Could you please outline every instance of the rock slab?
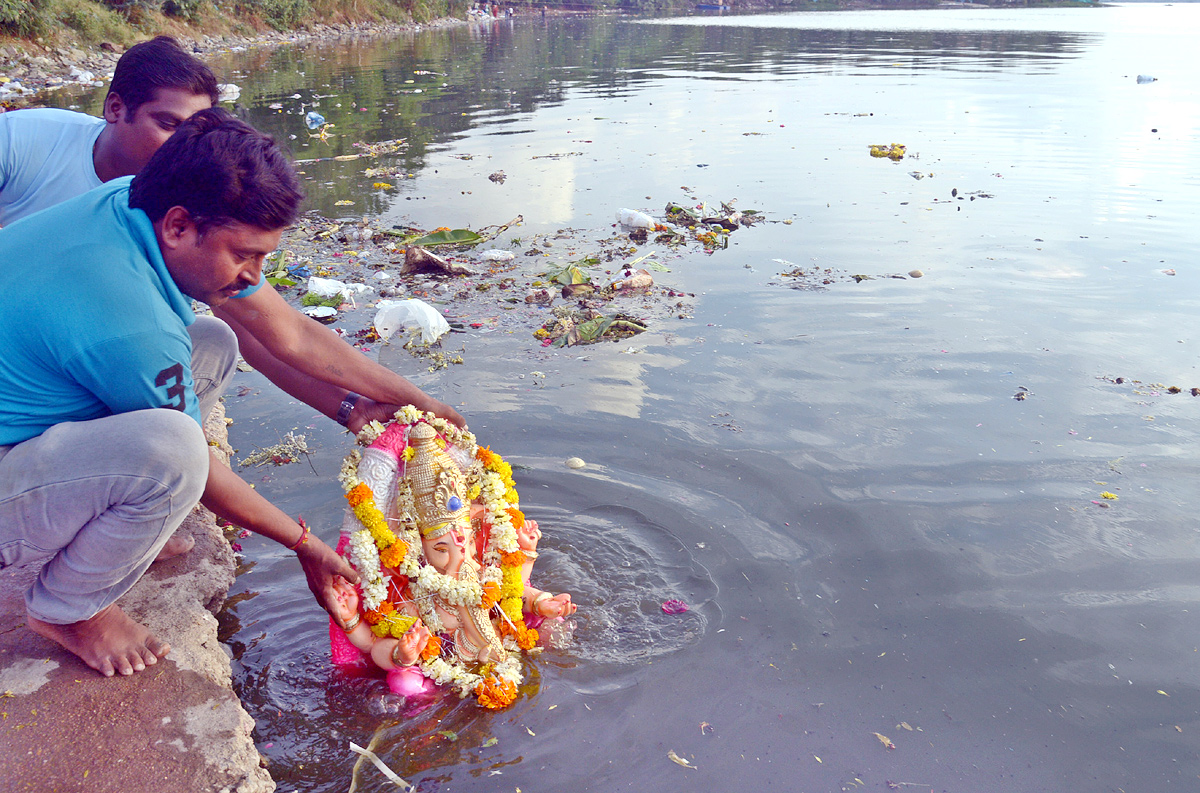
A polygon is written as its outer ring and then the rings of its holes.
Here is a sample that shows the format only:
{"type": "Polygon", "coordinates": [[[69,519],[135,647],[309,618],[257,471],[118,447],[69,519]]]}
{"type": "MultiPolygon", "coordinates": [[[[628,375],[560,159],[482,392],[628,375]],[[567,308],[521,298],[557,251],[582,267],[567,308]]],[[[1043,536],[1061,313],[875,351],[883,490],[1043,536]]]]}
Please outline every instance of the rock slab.
{"type": "MultiPolygon", "coordinates": [[[[171,644],[171,653],[156,665],[129,677],[104,678],[72,655],[25,628],[24,593],[41,568],[40,562],[0,570],[0,789],[6,791],[175,792],[270,793],[276,789],[251,738],[254,723],[232,689],[229,655],[217,637],[217,613],[234,579],[234,556],[212,513],[198,506],[179,530],[194,535],[197,545],[187,554],[155,564],[118,605],[171,644]]],[[[211,444],[229,457],[223,407],[218,404],[205,427],[211,444]]]]}

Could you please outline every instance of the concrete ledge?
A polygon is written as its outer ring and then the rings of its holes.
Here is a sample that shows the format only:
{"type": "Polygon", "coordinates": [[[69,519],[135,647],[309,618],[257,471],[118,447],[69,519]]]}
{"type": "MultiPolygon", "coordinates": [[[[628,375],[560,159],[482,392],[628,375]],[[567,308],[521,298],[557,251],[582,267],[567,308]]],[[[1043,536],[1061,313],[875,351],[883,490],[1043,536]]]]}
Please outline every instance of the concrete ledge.
{"type": "MultiPolygon", "coordinates": [[[[0,570],[0,789],[7,791],[121,791],[271,793],[275,788],[250,737],[254,724],[232,690],[230,664],[226,649],[218,642],[215,612],[219,610],[234,579],[234,555],[210,512],[199,506],[179,529],[196,537],[197,546],[186,555],[155,564],[119,603],[125,611],[171,643],[171,653],[157,665],[129,677],[104,678],[69,653],[25,628],[24,593],[41,568],[40,563],[0,570]]],[[[223,407],[219,405],[206,425],[206,434],[228,455],[223,407]]]]}

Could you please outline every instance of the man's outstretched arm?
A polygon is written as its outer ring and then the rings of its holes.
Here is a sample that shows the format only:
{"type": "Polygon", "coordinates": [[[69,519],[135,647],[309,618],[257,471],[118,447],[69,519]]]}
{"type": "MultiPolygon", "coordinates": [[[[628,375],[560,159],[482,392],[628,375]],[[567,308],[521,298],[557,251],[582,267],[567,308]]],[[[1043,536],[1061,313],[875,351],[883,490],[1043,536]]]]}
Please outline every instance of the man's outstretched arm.
{"type": "Polygon", "coordinates": [[[406,379],[373,361],[344,341],[330,329],[295,310],[268,284],[251,295],[229,301],[213,311],[229,324],[237,334],[244,358],[280,387],[328,416],[334,416],[346,391],[351,390],[382,404],[401,406],[409,403],[463,427],[465,420],[454,408],[426,394],[406,379]]]}
{"type": "Polygon", "coordinates": [[[308,532],[246,483],[218,459],[212,458],[210,462],[208,480],[201,502],[219,516],[235,524],[280,543],[289,548],[302,540],[295,549],[310,589],[320,605],[332,613],[337,607],[336,577],[341,577],[352,583],[357,583],[359,576],[350,565],[331,548],[317,537],[308,532]]]}

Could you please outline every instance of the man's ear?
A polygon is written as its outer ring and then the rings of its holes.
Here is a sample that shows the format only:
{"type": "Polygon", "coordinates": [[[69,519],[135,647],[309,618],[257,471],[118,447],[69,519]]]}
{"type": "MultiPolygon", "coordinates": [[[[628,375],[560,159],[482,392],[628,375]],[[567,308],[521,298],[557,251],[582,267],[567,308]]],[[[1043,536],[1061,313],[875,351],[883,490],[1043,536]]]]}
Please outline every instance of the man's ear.
{"type": "Polygon", "coordinates": [[[121,120],[122,116],[126,111],[126,107],[119,94],[111,91],[107,95],[104,102],[103,115],[105,119],[108,123],[116,123],[121,120]]]}
{"type": "Polygon", "coordinates": [[[160,222],[160,234],[163,247],[169,250],[176,250],[187,244],[194,244],[198,233],[196,225],[186,208],[176,205],[167,210],[160,222]]]}

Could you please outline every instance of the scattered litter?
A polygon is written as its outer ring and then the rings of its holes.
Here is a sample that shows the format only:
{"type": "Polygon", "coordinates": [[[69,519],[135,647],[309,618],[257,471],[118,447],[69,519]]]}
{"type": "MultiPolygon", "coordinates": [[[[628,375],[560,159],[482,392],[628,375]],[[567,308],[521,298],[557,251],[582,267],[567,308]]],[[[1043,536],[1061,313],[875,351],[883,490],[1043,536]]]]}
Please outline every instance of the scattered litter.
{"type": "Polygon", "coordinates": [[[268,447],[261,447],[237,464],[241,467],[257,467],[268,464],[279,466],[299,461],[300,457],[308,457],[312,453],[306,443],[306,435],[296,435],[293,431],[289,431],[281,440],[279,444],[268,447]]]}
{"type": "Polygon", "coordinates": [[[511,252],[493,248],[481,252],[479,255],[480,260],[485,261],[497,261],[502,262],[511,261],[515,258],[515,254],[511,252]]]}
{"type": "Polygon", "coordinates": [[[1100,493],[1101,498],[1108,500],[1118,500],[1119,497],[1117,495],[1107,491],[1105,491],[1100,493]]]}
{"type": "Polygon", "coordinates": [[[653,218],[641,211],[623,208],[618,211],[616,218],[620,224],[628,228],[653,230],[656,224],[653,218]]]}
{"type": "Polygon", "coordinates": [[[919,269],[915,269],[908,272],[908,276],[914,279],[923,277],[924,273],[919,269]]]}
{"type": "Polygon", "coordinates": [[[667,754],[668,758],[673,762],[688,769],[697,770],[697,767],[684,758],[679,756],[674,750],[669,750],[667,754]]]}
{"type": "Polygon", "coordinates": [[[671,615],[684,613],[689,610],[689,606],[681,600],[677,599],[668,599],[662,603],[661,608],[663,613],[671,615]]]}
{"type": "Polygon", "coordinates": [[[235,102],[240,96],[241,89],[238,85],[230,83],[231,84],[220,84],[217,86],[219,102],[235,102]]]}
{"type": "Polygon", "coordinates": [[[565,464],[568,468],[575,469],[581,469],[587,466],[584,460],[578,457],[571,457],[566,460],[565,464]]]}
{"type": "Polygon", "coordinates": [[[325,117],[316,111],[309,111],[305,117],[305,123],[309,130],[317,129],[326,123],[325,117]]]}
{"type": "Polygon", "coordinates": [[[374,764],[386,777],[396,785],[410,792],[416,790],[415,786],[407,782],[392,771],[374,752],[363,748],[352,742],[348,746],[354,752],[364,757],[374,764]]]}
{"type": "Polygon", "coordinates": [[[489,180],[495,183],[499,184],[503,184],[507,178],[506,174],[502,171],[498,171],[489,175],[489,180]]]}
{"type": "Polygon", "coordinates": [[[463,265],[456,263],[432,253],[417,245],[409,245],[405,250],[405,258],[401,270],[401,275],[419,272],[434,271],[440,271],[452,275],[467,275],[471,274],[469,269],[463,265]]]}
{"type": "Polygon", "coordinates": [[[337,314],[337,309],[333,307],[320,305],[316,306],[311,306],[301,309],[304,314],[319,321],[325,321],[332,320],[337,314]]]}
{"type": "Polygon", "coordinates": [[[374,319],[374,327],[381,340],[385,340],[392,336],[400,326],[411,322],[419,326],[423,343],[428,344],[435,341],[450,330],[450,326],[443,316],[432,306],[418,299],[408,299],[399,301],[381,300],[377,305],[377,312],[374,319]]]}
{"type": "Polygon", "coordinates": [[[331,298],[339,295],[348,300],[352,300],[355,295],[370,291],[370,287],[365,284],[352,284],[337,280],[311,276],[308,282],[308,292],[323,298],[331,298]]]}
{"type": "Polygon", "coordinates": [[[1139,84],[1144,84],[1151,83],[1157,81],[1157,78],[1152,76],[1143,74],[1138,74],[1135,81],[1139,84]]]}
{"type": "Polygon", "coordinates": [[[902,144],[893,143],[891,144],[872,144],[869,146],[870,156],[877,158],[888,158],[894,161],[898,161],[904,158],[906,147],[902,144]]]}

